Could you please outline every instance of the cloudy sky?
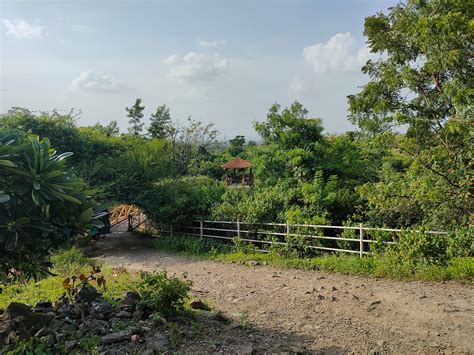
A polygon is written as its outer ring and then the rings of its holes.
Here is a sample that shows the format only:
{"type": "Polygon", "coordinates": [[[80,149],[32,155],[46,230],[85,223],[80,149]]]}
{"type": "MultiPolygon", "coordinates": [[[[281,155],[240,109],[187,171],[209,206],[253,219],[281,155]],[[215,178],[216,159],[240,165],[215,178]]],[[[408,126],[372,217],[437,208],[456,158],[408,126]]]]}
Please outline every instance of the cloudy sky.
{"type": "Polygon", "coordinates": [[[0,113],[14,106],[47,111],[54,109],[66,112],[73,107],[82,111],[78,124],[85,125],[116,120],[124,130],[128,124],[124,107],[129,106],[140,96],[146,107],[146,118],[163,102],[170,107],[173,118],[183,121],[188,115],[205,122],[213,122],[223,138],[230,138],[239,133],[255,139],[252,122],[264,119],[271,104],[278,101],[283,107],[298,99],[308,108],[311,116],[322,118],[327,132],[341,132],[352,129],[347,120],[347,95],[355,92],[367,79],[360,71],[360,67],[370,56],[362,33],[364,18],[393,5],[396,0],[332,0],[190,1],[16,1],[0,0],[0,113]]]}

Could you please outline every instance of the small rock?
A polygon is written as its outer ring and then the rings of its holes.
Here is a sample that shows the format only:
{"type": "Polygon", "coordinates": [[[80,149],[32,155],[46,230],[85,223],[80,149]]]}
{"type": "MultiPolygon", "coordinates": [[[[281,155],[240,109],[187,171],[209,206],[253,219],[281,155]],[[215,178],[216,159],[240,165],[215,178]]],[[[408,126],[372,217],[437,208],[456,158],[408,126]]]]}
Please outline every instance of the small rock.
{"type": "Polygon", "coordinates": [[[137,320],[141,320],[145,318],[145,313],[141,310],[135,310],[132,315],[133,318],[137,320]]]}
{"type": "Polygon", "coordinates": [[[74,348],[77,343],[77,341],[75,340],[67,340],[65,343],[65,352],[69,352],[74,348]]]}
{"type": "Polygon", "coordinates": [[[331,291],[337,291],[338,289],[336,287],[332,286],[331,289],[331,291]]]}
{"type": "Polygon", "coordinates": [[[247,342],[240,346],[239,354],[252,354],[253,350],[253,344],[249,342],[247,342]]]}
{"type": "Polygon", "coordinates": [[[318,294],[317,297],[318,300],[324,300],[325,298],[326,297],[320,294],[318,294]]]}
{"type": "Polygon", "coordinates": [[[313,292],[309,290],[308,290],[303,293],[305,294],[310,294],[313,292]]]}
{"type": "Polygon", "coordinates": [[[132,291],[128,291],[121,301],[121,304],[124,305],[130,306],[134,306],[139,302],[141,298],[138,292],[132,291]]]}
{"type": "Polygon", "coordinates": [[[130,330],[123,330],[125,331],[114,332],[116,333],[111,333],[106,335],[101,338],[101,342],[104,344],[111,344],[128,340],[131,336],[132,335],[130,330]]]}
{"type": "Polygon", "coordinates": [[[113,307],[110,303],[106,302],[93,302],[92,304],[92,308],[96,314],[101,314],[107,317],[114,311],[113,307]]]}
{"type": "Polygon", "coordinates": [[[7,308],[6,309],[3,315],[4,319],[10,319],[21,316],[24,317],[30,317],[32,312],[32,307],[25,304],[24,304],[16,302],[11,302],[7,308]]]}
{"type": "Polygon", "coordinates": [[[246,263],[250,266],[257,266],[261,264],[257,261],[255,260],[251,260],[246,263]]]}
{"type": "Polygon", "coordinates": [[[49,335],[44,336],[40,338],[45,344],[49,347],[53,346],[55,342],[55,336],[53,334],[49,334],[49,335]]]}
{"type": "Polygon", "coordinates": [[[334,296],[331,296],[331,302],[336,302],[337,300],[338,299],[334,296]]]}
{"type": "Polygon", "coordinates": [[[139,355],[154,355],[154,353],[155,353],[153,349],[144,349],[146,350],[141,350],[143,351],[139,352],[139,355]]]}
{"type": "Polygon", "coordinates": [[[87,283],[86,283],[81,286],[81,287],[77,294],[77,297],[80,301],[89,303],[99,298],[100,294],[95,287],[87,283]]]}
{"type": "Polygon", "coordinates": [[[194,300],[189,304],[190,308],[200,310],[209,310],[209,308],[205,303],[200,300],[196,299],[198,300],[194,300]]]}
{"type": "Polygon", "coordinates": [[[119,318],[130,318],[132,317],[132,313],[131,313],[127,311],[120,311],[114,315],[119,318]]]}
{"type": "Polygon", "coordinates": [[[359,300],[359,297],[357,295],[353,294],[352,293],[352,298],[356,300],[359,300]]]}
{"type": "Polygon", "coordinates": [[[167,336],[160,333],[156,333],[153,338],[149,341],[146,347],[146,349],[154,350],[155,351],[159,352],[165,350],[169,343],[168,337],[167,336]]]}

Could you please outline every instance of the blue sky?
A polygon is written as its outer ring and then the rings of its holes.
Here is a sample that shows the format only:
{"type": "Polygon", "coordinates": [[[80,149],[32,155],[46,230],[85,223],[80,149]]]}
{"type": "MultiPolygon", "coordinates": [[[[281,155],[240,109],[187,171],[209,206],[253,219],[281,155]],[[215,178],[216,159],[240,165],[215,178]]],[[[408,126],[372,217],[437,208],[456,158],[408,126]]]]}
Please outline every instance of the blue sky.
{"type": "Polygon", "coordinates": [[[311,117],[321,117],[328,132],[341,132],[353,129],[347,119],[347,95],[355,92],[367,79],[360,71],[360,67],[371,55],[366,48],[363,33],[364,18],[393,6],[396,0],[246,1],[0,1],[1,30],[0,35],[0,111],[5,113],[12,105],[47,111],[54,109],[66,112],[72,107],[82,111],[78,124],[84,125],[117,120],[123,131],[127,126],[125,108],[141,97],[146,107],[145,118],[160,104],[168,104],[174,119],[183,121],[189,115],[204,122],[213,122],[223,138],[230,138],[239,133],[255,139],[252,122],[264,119],[271,104],[278,101],[283,107],[298,99],[309,109],[311,117]]]}

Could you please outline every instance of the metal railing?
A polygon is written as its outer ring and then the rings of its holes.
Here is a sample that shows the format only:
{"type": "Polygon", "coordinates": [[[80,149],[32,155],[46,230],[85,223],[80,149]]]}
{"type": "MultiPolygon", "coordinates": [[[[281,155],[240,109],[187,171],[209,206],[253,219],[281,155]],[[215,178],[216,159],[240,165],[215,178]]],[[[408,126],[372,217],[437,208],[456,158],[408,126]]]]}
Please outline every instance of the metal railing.
{"type": "Polygon", "coordinates": [[[250,243],[259,246],[262,251],[273,245],[287,246],[293,244],[296,238],[304,241],[304,248],[332,252],[340,252],[356,254],[360,256],[370,254],[370,243],[397,244],[398,234],[403,232],[424,233],[446,236],[448,232],[436,231],[408,230],[386,228],[364,227],[362,223],[358,226],[344,226],[276,223],[248,223],[242,222],[198,220],[189,225],[169,227],[169,229],[159,229],[158,232],[173,236],[184,235],[215,239],[234,243],[237,237],[239,241],[250,243]]]}

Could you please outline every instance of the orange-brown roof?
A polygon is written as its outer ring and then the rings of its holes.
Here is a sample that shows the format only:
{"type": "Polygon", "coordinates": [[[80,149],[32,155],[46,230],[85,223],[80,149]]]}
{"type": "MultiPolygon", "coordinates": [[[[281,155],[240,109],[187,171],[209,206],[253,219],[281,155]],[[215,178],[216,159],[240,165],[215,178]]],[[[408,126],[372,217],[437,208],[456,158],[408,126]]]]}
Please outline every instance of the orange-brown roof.
{"type": "Polygon", "coordinates": [[[236,158],[228,162],[222,166],[225,169],[243,169],[248,168],[252,166],[251,162],[246,160],[239,157],[236,158]]]}

